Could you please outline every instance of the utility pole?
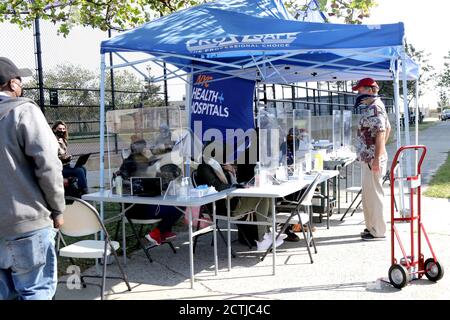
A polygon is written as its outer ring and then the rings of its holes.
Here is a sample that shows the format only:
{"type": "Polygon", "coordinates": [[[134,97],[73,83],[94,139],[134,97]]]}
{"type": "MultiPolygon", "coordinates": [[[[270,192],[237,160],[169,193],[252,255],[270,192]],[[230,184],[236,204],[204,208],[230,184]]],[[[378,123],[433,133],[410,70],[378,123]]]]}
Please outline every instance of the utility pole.
{"type": "Polygon", "coordinates": [[[39,96],[39,105],[41,109],[45,116],[45,104],[44,91],[43,78],[42,55],[41,45],[40,28],[40,22],[38,16],[34,21],[34,27],[35,47],[36,63],[38,80],[39,96]]]}

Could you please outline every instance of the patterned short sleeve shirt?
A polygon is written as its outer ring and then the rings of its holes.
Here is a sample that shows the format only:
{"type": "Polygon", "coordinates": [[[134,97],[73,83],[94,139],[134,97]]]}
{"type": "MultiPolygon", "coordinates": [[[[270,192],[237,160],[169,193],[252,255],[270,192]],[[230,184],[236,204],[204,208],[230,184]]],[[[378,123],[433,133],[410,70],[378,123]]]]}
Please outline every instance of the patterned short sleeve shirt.
{"type": "Polygon", "coordinates": [[[379,132],[383,132],[391,127],[385,107],[383,103],[380,99],[375,99],[372,103],[361,110],[362,115],[358,127],[358,131],[356,145],[356,149],[359,160],[366,163],[370,163],[375,157],[375,147],[376,137],[379,132]]]}

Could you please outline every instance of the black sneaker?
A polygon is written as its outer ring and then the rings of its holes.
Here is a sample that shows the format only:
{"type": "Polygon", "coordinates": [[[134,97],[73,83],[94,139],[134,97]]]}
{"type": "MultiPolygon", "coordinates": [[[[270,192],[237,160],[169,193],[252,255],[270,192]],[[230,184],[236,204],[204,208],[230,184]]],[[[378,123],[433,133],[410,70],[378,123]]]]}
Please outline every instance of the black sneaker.
{"type": "Polygon", "coordinates": [[[295,233],[288,229],[284,231],[287,236],[288,237],[284,239],[284,241],[295,242],[301,241],[300,240],[300,239],[295,233]]]}
{"type": "Polygon", "coordinates": [[[361,236],[365,234],[370,234],[370,232],[367,228],[365,229],[364,230],[364,231],[360,233],[361,236]]]}
{"type": "Polygon", "coordinates": [[[361,236],[362,240],[367,241],[376,241],[383,240],[386,238],[384,237],[374,237],[372,234],[368,233],[366,234],[362,234],[361,236]]]}

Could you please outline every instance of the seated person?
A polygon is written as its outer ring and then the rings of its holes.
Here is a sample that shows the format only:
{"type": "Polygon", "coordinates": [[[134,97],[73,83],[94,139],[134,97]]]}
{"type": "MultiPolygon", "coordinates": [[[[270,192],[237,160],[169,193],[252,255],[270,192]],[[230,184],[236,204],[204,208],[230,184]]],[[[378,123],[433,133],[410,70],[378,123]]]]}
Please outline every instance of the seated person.
{"type": "Polygon", "coordinates": [[[160,132],[158,136],[155,140],[154,145],[151,149],[152,153],[155,154],[160,154],[164,153],[169,152],[171,151],[174,145],[174,143],[171,139],[171,132],[169,126],[165,124],[161,124],[159,129],[159,133],[160,132]]]}
{"type": "MultiPolygon", "coordinates": [[[[175,207],[169,206],[163,206],[139,204],[136,204],[126,212],[127,217],[133,219],[162,219],[154,229],[145,236],[148,241],[155,245],[158,245],[165,241],[173,240],[177,236],[172,230],[173,225],[182,217],[183,213],[175,207]]],[[[146,176],[149,163],[149,151],[146,146],[146,141],[142,139],[132,143],[130,147],[131,153],[129,157],[124,160],[119,170],[124,179],[128,179],[132,177],[146,176]]],[[[130,205],[126,205],[128,208],[130,205]]]]}
{"type": "Polygon", "coordinates": [[[294,137],[294,129],[291,128],[288,133],[287,137],[286,142],[282,143],[281,147],[280,147],[282,155],[286,154],[287,158],[287,165],[294,165],[294,138],[295,140],[295,148],[296,158],[300,157],[305,154],[309,150],[313,148],[310,146],[309,139],[308,135],[305,129],[295,129],[295,138],[294,137]]]}
{"type": "Polygon", "coordinates": [[[62,173],[64,178],[76,177],[79,189],[81,194],[85,194],[88,193],[87,178],[86,169],[84,166],[78,167],[71,167],[70,162],[73,156],[68,153],[68,133],[66,124],[63,121],[59,120],[54,123],[52,128],[59,145],[58,156],[61,161],[63,165],[62,173]]]}
{"type": "MultiPolygon", "coordinates": [[[[237,184],[235,165],[229,164],[220,165],[217,160],[204,154],[203,161],[198,167],[196,181],[198,185],[205,184],[209,186],[213,186],[219,192],[229,188],[231,188],[237,184]]],[[[236,216],[246,212],[252,211],[256,211],[255,217],[256,221],[267,221],[267,217],[269,212],[269,198],[244,198],[232,198],[230,202],[230,210],[232,216],[236,216]]],[[[257,245],[257,250],[267,250],[272,244],[272,234],[269,233],[268,226],[262,225],[258,225],[258,240],[255,240],[257,245]]],[[[217,214],[226,215],[226,204],[225,200],[221,200],[216,203],[217,214]]],[[[284,234],[277,239],[276,245],[277,247],[283,243],[284,234]]]]}

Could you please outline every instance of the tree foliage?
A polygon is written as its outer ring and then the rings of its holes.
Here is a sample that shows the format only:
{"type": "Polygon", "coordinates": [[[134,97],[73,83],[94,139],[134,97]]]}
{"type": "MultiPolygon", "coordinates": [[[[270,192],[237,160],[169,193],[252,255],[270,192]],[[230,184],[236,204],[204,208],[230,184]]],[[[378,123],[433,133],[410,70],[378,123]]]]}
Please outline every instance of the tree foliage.
{"type": "Polygon", "coordinates": [[[450,87],[450,50],[447,55],[447,56],[444,57],[444,68],[442,72],[438,75],[437,80],[437,86],[439,90],[440,99],[438,103],[439,107],[443,109],[447,107],[450,107],[449,97],[450,87]]]}
{"type": "MultiPolygon", "coordinates": [[[[36,0],[32,1],[13,0],[0,2],[0,22],[10,22],[23,28],[31,27],[33,22],[37,17],[58,24],[60,33],[66,36],[74,25],[88,26],[106,31],[110,29],[117,30],[124,30],[135,27],[156,18],[184,8],[207,2],[207,0],[107,0],[36,0]]],[[[318,0],[321,10],[331,16],[343,18],[346,23],[361,23],[363,19],[369,16],[370,9],[376,5],[375,0],[318,0]]],[[[293,11],[305,9],[310,0],[285,0],[286,6],[293,11]]]]}
{"type": "MultiPolygon", "coordinates": [[[[407,44],[405,48],[407,55],[413,59],[420,67],[418,83],[419,83],[419,97],[423,96],[426,91],[434,84],[433,80],[435,77],[435,68],[431,64],[429,58],[431,55],[424,50],[420,50],[416,48],[411,44],[407,44]]],[[[380,89],[380,94],[385,96],[394,97],[394,89],[392,81],[379,81],[380,89]]],[[[408,105],[414,100],[416,93],[416,83],[409,80],[407,85],[408,89],[408,105]]],[[[403,99],[403,91],[400,87],[400,94],[403,99]]]]}
{"type": "MultiPolygon", "coordinates": [[[[71,131],[76,134],[86,134],[98,132],[99,109],[100,101],[99,87],[100,81],[98,73],[92,71],[79,65],[70,64],[61,64],[45,72],[44,83],[44,92],[46,106],[51,105],[50,96],[50,91],[57,91],[58,105],[54,107],[46,107],[45,110],[47,119],[51,123],[59,119],[72,123],[71,127],[71,131]]],[[[134,73],[126,70],[114,71],[114,107],[122,109],[133,108],[138,105],[153,106],[163,106],[164,102],[160,94],[160,87],[154,84],[146,82],[137,77],[134,73]]],[[[38,96],[38,90],[33,88],[37,87],[37,80],[35,77],[33,80],[25,83],[25,95],[30,98],[37,100],[38,96]]],[[[109,109],[113,107],[111,89],[111,78],[109,72],[106,76],[105,86],[106,90],[105,97],[106,105],[109,109]]]]}
{"type": "MultiPolygon", "coordinates": [[[[317,2],[321,11],[327,14],[331,17],[335,17],[339,19],[343,19],[344,22],[348,24],[361,24],[365,18],[370,17],[370,10],[377,5],[376,0],[317,0],[317,2]]],[[[311,0],[286,0],[285,2],[287,7],[293,11],[306,11],[311,0]]]]}

